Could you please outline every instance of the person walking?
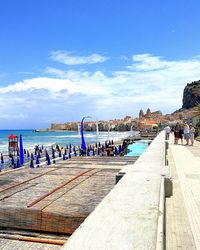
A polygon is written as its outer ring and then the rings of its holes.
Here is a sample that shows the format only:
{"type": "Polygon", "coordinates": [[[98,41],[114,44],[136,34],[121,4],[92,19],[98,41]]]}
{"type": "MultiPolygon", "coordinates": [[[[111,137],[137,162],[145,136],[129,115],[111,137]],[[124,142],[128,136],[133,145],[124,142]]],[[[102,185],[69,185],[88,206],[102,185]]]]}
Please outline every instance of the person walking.
{"type": "Polygon", "coordinates": [[[189,132],[190,136],[191,146],[193,146],[194,142],[195,129],[191,123],[189,126],[189,132]]]}
{"type": "Polygon", "coordinates": [[[179,136],[179,131],[180,127],[179,122],[177,122],[173,130],[174,132],[174,144],[178,144],[179,136]]]}
{"type": "Polygon", "coordinates": [[[184,135],[183,127],[184,126],[180,125],[179,132],[179,138],[181,141],[182,146],[183,144],[183,133],[184,135]]]}
{"type": "Polygon", "coordinates": [[[184,145],[189,145],[189,143],[190,135],[188,122],[185,122],[184,129],[183,127],[184,137],[185,141],[186,139],[186,144],[184,145]]]}
{"type": "Polygon", "coordinates": [[[166,140],[169,140],[169,136],[171,131],[171,129],[168,124],[164,129],[165,130],[166,140]]]}

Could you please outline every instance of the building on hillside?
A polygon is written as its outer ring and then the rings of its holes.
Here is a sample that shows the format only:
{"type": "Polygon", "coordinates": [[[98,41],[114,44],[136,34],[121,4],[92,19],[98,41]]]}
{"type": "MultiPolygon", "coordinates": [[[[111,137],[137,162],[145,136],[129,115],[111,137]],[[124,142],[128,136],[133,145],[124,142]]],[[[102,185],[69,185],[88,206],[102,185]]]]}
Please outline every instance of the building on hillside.
{"type": "Polygon", "coordinates": [[[148,118],[150,118],[152,113],[151,112],[150,108],[148,108],[146,112],[146,113],[145,117],[148,118]]]}
{"type": "Polygon", "coordinates": [[[158,126],[158,122],[156,120],[150,119],[142,119],[144,120],[140,120],[138,123],[138,127],[141,129],[153,129],[153,128],[158,126]]]}
{"type": "Polygon", "coordinates": [[[139,111],[139,119],[143,118],[144,117],[144,113],[142,109],[139,111]]]}
{"type": "Polygon", "coordinates": [[[61,124],[53,123],[51,125],[51,130],[66,130],[67,128],[66,129],[66,124],[65,123],[61,124]]]}

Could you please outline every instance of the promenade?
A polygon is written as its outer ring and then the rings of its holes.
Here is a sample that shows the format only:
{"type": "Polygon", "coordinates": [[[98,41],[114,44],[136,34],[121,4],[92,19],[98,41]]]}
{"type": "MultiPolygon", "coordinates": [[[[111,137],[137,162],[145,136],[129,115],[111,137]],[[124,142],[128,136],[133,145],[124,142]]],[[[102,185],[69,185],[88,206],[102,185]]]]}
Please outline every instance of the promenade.
{"type": "Polygon", "coordinates": [[[169,141],[168,159],[172,174],[173,186],[173,196],[166,199],[166,241],[167,249],[173,250],[178,249],[200,249],[200,197],[199,193],[200,187],[200,142],[195,141],[194,146],[189,146],[181,145],[181,142],[177,145],[173,145],[173,135],[171,135],[169,141]]]}

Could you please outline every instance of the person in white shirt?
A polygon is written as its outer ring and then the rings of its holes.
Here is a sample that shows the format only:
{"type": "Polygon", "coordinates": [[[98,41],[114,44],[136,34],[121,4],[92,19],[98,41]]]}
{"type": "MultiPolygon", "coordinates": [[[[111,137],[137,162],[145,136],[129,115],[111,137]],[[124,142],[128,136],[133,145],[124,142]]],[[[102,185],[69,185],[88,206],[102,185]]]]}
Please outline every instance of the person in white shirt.
{"type": "Polygon", "coordinates": [[[191,146],[193,146],[194,142],[195,129],[191,123],[189,126],[189,132],[190,136],[191,146]]]}
{"type": "Polygon", "coordinates": [[[169,125],[168,125],[164,128],[166,136],[166,140],[170,139],[169,138],[169,135],[171,131],[171,127],[170,129],[169,125]]]}
{"type": "Polygon", "coordinates": [[[189,141],[190,137],[189,128],[188,122],[185,122],[184,129],[183,128],[184,136],[184,137],[186,141],[186,145],[189,145],[189,141]]]}

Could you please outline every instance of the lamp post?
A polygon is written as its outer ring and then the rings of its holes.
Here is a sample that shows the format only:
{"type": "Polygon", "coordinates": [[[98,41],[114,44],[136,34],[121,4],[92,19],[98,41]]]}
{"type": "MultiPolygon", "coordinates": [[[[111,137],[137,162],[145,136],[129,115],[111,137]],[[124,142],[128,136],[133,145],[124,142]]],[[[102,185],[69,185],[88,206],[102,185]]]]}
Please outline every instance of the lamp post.
{"type": "Polygon", "coordinates": [[[86,152],[86,146],[84,136],[84,119],[87,118],[92,118],[90,116],[86,116],[82,118],[81,125],[81,132],[80,130],[81,134],[81,142],[82,140],[81,146],[82,150],[86,152]]]}

